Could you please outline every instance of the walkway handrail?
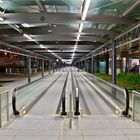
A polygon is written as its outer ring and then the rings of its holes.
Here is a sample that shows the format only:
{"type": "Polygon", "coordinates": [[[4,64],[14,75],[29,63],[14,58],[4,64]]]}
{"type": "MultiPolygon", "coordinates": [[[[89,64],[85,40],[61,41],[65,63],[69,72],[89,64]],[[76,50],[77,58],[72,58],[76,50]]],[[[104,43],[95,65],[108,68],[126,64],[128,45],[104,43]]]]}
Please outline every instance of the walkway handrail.
{"type": "Polygon", "coordinates": [[[139,107],[140,102],[140,92],[133,90],[132,93],[132,120],[135,121],[136,121],[140,122],[140,118],[138,118],[140,115],[139,110],[138,112],[139,108],[140,107],[137,108],[137,107],[138,105],[139,107]],[[137,103],[134,102],[139,101],[139,104],[138,103],[137,106],[134,105],[137,103]],[[135,113],[138,113],[136,116],[135,113]],[[137,118],[134,117],[137,116],[137,118]],[[135,98],[136,98],[136,99],[135,100],[135,98]]]}
{"type": "Polygon", "coordinates": [[[66,108],[66,103],[65,105],[66,101],[65,103],[66,97],[65,99],[66,91],[66,86],[68,78],[69,73],[68,71],[66,78],[62,91],[61,98],[60,99],[62,102],[62,110],[61,115],[67,115],[66,108]]]}
{"type": "Polygon", "coordinates": [[[12,102],[13,114],[15,115],[19,115],[19,112],[16,107],[16,101],[17,91],[32,84],[39,81],[40,80],[47,77],[49,77],[54,73],[50,73],[52,74],[49,74],[45,76],[35,80],[29,83],[27,83],[23,85],[17,87],[13,90],[12,97],[12,102]]]}
{"type": "Polygon", "coordinates": [[[124,93],[125,101],[125,108],[122,113],[122,115],[127,116],[129,115],[129,94],[127,88],[124,88],[114,84],[108,82],[98,77],[96,77],[96,76],[89,73],[85,73],[88,74],[93,77],[102,82],[110,86],[123,92],[124,93]]]}
{"type": "Polygon", "coordinates": [[[77,83],[74,75],[73,76],[73,72],[71,70],[72,84],[72,88],[74,95],[73,93],[74,97],[74,105],[75,113],[73,114],[78,115],[80,115],[80,111],[79,110],[80,105],[78,104],[80,104],[79,99],[79,92],[77,83]]]}

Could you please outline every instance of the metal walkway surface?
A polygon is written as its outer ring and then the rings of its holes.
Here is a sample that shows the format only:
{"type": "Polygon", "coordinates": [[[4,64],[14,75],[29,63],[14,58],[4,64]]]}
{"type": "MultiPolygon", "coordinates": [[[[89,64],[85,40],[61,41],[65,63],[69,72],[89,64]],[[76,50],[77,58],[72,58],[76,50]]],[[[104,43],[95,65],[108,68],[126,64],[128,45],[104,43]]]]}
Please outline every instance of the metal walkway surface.
{"type": "MultiPolygon", "coordinates": [[[[63,72],[62,74],[46,92],[40,99],[31,109],[26,115],[21,117],[17,117],[11,124],[4,128],[0,128],[0,140],[140,140],[140,125],[136,122],[135,122],[128,118],[116,116],[108,105],[101,98],[93,89],[86,81],[84,81],[78,72],[73,72],[79,85],[81,91],[82,97],[79,98],[82,100],[83,96],[90,112],[90,116],[84,107],[83,112],[80,117],[73,117],[72,125],[72,129],[69,128],[70,121],[69,116],[62,117],[58,114],[56,114],[56,110],[59,103],[60,98],[64,82],[66,78],[67,72],[63,72]]],[[[68,79],[67,85],[66,87],[71,90],[71,74],[69,74],[68,79]]],[[[84,104],[81,100],[80,104],[81,109],[84,104]]],[[[67,99],[71,91],[69,93],[67,90],[67,99]]],[[[68,111],[69,107],[68,104],[66,110],[68,111]]]]}

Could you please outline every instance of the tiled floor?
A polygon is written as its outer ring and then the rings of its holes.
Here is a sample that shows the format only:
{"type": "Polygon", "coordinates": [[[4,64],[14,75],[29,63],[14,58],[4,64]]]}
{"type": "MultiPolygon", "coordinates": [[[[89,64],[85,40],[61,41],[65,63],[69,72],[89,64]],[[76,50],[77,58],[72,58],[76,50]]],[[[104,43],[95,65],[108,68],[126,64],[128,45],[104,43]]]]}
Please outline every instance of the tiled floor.
{"type": "Polygon", "coordinates": [[[73,128],[69,130],[69,118],[64,118],[57,116],[32,116],[26,115],[26,116],[22,118],[18,118],[6,128],[0,129],[0,140],[139,140],[140,138],[140,125],[126,118],[119,118],[113,115],[114,116],[102,116],[104,115],[96,116],[84,116],[81,118],[74,118],[73,121],[73,128]]]}

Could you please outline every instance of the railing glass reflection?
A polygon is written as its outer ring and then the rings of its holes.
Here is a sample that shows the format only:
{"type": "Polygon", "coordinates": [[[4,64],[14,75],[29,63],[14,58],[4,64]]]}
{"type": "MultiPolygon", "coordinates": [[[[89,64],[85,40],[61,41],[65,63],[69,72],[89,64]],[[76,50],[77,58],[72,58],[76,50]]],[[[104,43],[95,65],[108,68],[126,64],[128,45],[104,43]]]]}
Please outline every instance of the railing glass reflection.
{"type": "Polygon", "coordinates": [[[0,127],[2,127],[8,123],[9,119],[9,95],[8,90],[7,92],[1,93],[0,96],[0,127]]]}
{"type": "Polygon", "coordinates": [[[103,96],[106,97],[111,100],[113,104],[116,104],[117,108],[116,108],[115,112],[116,114],[120,113],[117,111],[121,110],[121,113],[124,115],[128,115],[129,105],[129,95],[127,91],[127,89],[125,89],[116,85],[112,84],[93,75],[85,72],[82,72],[83,75],[87,78],[96,86],[98,91],[101,93],[102,93],[103,96]]]}
{"type": "Polygon", "coordinates": [[[132,119],[135,121],[140,122],[140,92],[134,91],[132,91],[132,119]]]}

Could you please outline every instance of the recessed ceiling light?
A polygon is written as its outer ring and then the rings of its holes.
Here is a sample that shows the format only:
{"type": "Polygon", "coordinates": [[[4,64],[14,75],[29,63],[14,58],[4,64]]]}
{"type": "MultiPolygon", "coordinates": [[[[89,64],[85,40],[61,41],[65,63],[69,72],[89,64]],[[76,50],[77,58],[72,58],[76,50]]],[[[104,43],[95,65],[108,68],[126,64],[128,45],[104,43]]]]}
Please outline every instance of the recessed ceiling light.
{"type": "Polygon", "coordinates": [[[49,33],[53,31],[52,30],[48,30],[49,33]]]}
{"type": "Polygon", "coordinates": [[[3,3],[3,0],[0,0],[0,3],[3,3]]]}

